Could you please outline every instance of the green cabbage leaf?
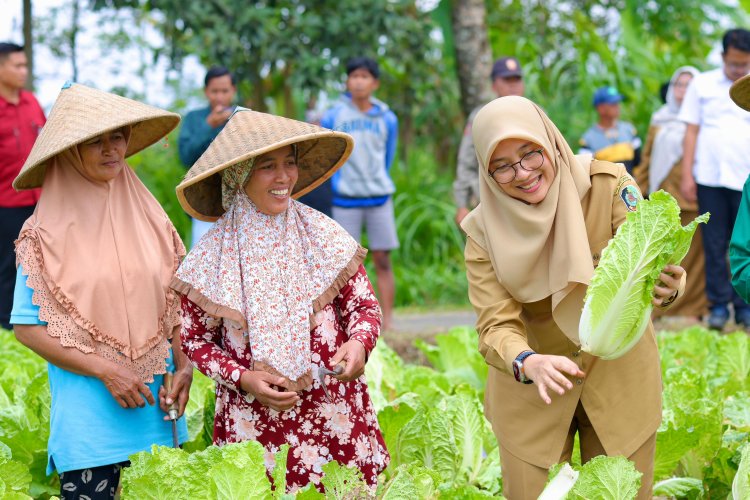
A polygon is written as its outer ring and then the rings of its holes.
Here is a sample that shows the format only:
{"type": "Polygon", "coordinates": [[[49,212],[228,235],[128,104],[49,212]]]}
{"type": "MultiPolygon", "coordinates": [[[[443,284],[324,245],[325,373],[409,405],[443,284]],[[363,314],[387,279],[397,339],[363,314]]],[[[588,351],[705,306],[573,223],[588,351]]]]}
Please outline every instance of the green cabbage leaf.
{"type": "Polygon", "coordinates": [[[659,275],[666,265],[680,263],[689,250],[690,243],[699,223],[706,223],[710,217],[708,213],[701,215],[686,226],[681,225],[679,204],[671,195],[661,190],[651,194],[649,199],[639,201],[637,210],[628,214],[625,222],[619,227],[615,236],[604,249],[598,266],[587,290],[582,314],[579,325],[579,334],[582,350],[604,359],[616,359],[628,352],[640,339],[648,324],[652,310],[653,291],[659,275]]]}

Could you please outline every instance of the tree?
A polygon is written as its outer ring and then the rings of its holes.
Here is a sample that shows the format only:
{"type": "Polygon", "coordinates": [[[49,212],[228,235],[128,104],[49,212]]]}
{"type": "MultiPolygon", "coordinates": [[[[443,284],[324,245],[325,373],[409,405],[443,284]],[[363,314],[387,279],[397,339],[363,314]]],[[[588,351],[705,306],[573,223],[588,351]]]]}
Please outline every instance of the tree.
{"type": "Polygon", "coordinates": [[[490,78],[492,59],[486,23],[486,9],[484,0],[453,0],[452,5],[452,24],[455,49],[456,67],[461,94],[461,105],[463,112],[467,115],[475,108],[488,100],[491,96],[490,78]]]}
{"type": "Polygon", "coordinates": [[[31,0],[23,0],[23,28],[24,48],[27,59],[28,69],[28,77],[26,83],[26,88],[33,91],[34,79],[34,56],[33,49],[34,45],[33,41],[32,18],[32,4],[31,0]]]}
{"type": "Polygon", "coordinates": [[[414,0],[340,0],[336,2],[321,0],[284,0],[248,2],[244,0],[142,0],[95,0],[94,7],[136,8],[142,10],[164,35],[166,45],[155,48],[155,57],[167,56],[178,71],[183,59],[190,54],[197,55],[204,65],[221,64],[231,69],[237,78],[239,97],[246,106],[287,116],[301,117],[308,99],[323,89],[334,95],[342,89],[344,63],[353,56],[368,55],[380,61],[383,73],[377,95],[392,107],[400,120],[400,153],[405,159],[410,145],[420,137],[429,134],[437,154],[445,155],[445,138],[455,135],[453,117],[457,116],[456,86],[437,35],[441,30],[429,12],[419,10],[414,0]]]}

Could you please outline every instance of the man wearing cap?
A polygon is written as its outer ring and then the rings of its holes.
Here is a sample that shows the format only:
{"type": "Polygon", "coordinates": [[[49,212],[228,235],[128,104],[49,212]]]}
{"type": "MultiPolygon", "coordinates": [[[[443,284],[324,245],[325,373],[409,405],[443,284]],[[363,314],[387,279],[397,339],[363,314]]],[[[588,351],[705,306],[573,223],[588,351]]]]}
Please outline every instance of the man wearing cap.
{"type": "Polygon", "coordinates": [[[19,173],[45,121],[45,116],[39,104],[31,92],[24,90],[28,74],[27,60],[23,47],[12,43],[0,43],[0,327],[10,329],[10,319],[16,270],[15,260],[14,243],[24,222],[32,213],[40,195],[40,189],[17,192],[11,186],[13,180],[19,173]]]}
{"type": "Polygon", "coordinates": [[[630,123],[619,120],[620,112],[620,103],[624,98],[615,87],[605,86],[597,89],[594,95],[593,104],[598,115],[598,121],[585,132],[579,142],[580,146],[579,154],[592,154],[596,159],[624,164],[628,173],[632,173],[632,168],[640,162],[641,141],[634,126],[630,123]]]}
{"type": "Polygon", "coordinates": [[[750,30],[734,29],[726,32],[723,38],[722,67],[699,74],[689,84],[678,118],[687,123],[683,146],[681,191],[686,200],[698,202],[699,212],[711,212],[711,222],[702,228],[705,262],[706,293],[710,309],[708,328],[722,330],[729,318],[729,303],[733,303],[735,324],[750,328],[750,307],[732,287],[727,260],[730,239],[738,212],[744,184],[750,172],[750,116],[732,102],[729,93],[731,85],[750,72],[750,30]]]}
{"type": "MultiPolygon", "coordinates": [[[[469,115],[460,144],[457,160],[456,178],[453,184],[454,197],[457,208],[455,218],[456,223],[460,225],[462,220],[479,201],[479,181],[478,177],[479,167],[471,133],[473,120],[479,110],[483,106],[478,106],[469,115]]],[[[514,57],[502,57],[493,64],[491,75],[493,92],[499,97],[512,95],[522,96],[525,90],[522,71],[519,61],[514,57]]]]}

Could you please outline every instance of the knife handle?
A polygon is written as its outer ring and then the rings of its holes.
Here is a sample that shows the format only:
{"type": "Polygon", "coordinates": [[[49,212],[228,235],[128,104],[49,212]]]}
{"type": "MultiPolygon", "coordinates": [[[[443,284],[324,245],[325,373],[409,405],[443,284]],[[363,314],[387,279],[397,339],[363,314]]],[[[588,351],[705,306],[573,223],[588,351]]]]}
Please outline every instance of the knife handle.
{"type": "MultiPolygon", "coordinates": [[[[164,385],[168,396],[172,389],[174,373],[170,372],[166,372],[164,376],[164,385]]],[[[168,414],[171,420],[177,420],[177,404],[175,400],[168,408],[168,414]]]]}

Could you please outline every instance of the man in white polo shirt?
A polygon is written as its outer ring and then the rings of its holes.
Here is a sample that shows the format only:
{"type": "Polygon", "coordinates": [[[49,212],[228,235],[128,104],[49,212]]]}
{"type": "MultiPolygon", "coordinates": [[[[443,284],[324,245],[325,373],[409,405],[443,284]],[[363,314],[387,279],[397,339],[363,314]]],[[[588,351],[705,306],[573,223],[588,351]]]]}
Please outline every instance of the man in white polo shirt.
{"type": "Polygon", "coordinates": [[[679,114],[679,119],[687,123],[682,164],[681,193],[689,202],[697,199],[700,212],[711,212],[711,220],[702,231],[706,265],[706,292],[710,307],[708,327],[721,330],[729,319],[729,303],[733,303],[735,324],[750,328],[750,306],[742,300],[732,287],[727,259],[728,247],[741,198],[744,183],[750,173],[750,115],[735,105],[729,95],[729,89],[733,82],[750,72],[750,30],[734,29],[726,32],[723,38],[723,67],[697,75],[690,83],[679,114]]]}

